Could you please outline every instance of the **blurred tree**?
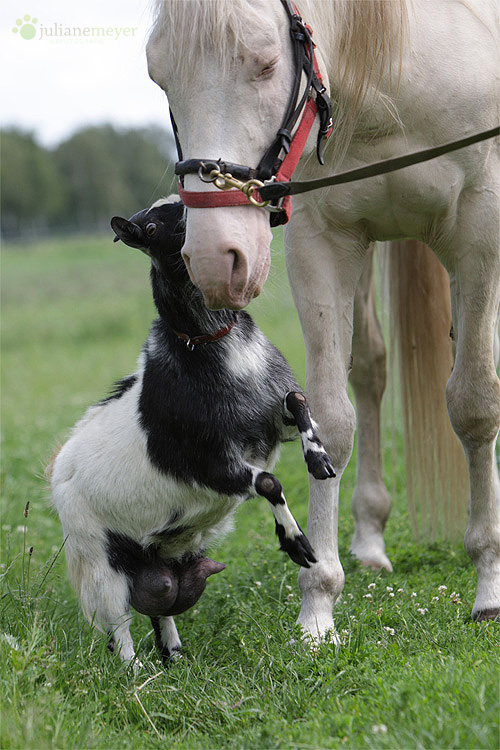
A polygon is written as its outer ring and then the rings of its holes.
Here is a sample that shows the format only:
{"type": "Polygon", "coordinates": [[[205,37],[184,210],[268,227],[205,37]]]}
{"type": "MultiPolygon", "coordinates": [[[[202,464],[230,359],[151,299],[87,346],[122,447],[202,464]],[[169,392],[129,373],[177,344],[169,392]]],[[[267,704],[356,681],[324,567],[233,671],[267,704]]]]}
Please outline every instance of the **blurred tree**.
{"type": "Polygon", "coordinates": [[[159,128],[119,130],[109,125],[82,129],[51,151],[37,144],[32,134],[11,130],[2,132],[1,195],[2,233],[9,236],[25,232],[26,228],[37,227],[42,230],[61,228],[93,231],[98,227],[109,227],[109,218],[115,214],[129,216],[172,190],[174,183],[173,166],[175,151],[172,135],[159,128]]]}
{"type": "Polygon", "coordinates": [[[33,134],[12,129],[2,132],[0,143],[0,173],[1,195],[2,230],[12,234],[28,229],[34,226],[45,227],[53,223],[64,209],[65,201],[64,182],[49,153],[36,143],[33,134]]]}
{"type": "Polygon", "coordinates": [[[108,222],[113,213],[128,216],[149,205],[164,192],[170,192],[173,176],[173,166],[159,146],[161,138],[167,143],[173,141],[167,134],[156,129],[126,130],[119,131],[109,125],[81,130],[59,146],[54,153],[55,162],[68,184],[69,212],[79,226],[108,222]]]}

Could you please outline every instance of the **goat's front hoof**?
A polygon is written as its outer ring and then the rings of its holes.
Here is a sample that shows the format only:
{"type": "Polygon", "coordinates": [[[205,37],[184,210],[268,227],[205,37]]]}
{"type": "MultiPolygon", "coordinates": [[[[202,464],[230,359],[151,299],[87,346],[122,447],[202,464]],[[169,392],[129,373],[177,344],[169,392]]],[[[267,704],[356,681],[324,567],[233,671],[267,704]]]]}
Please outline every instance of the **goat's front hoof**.
{"type": "Polygon", "coordinates": [[[317,561],[314,551],[305,535],[302,533],[292,539],[285,536],[281,537],[280,534],[280,549],[286,552],[295,563],[303,567],[308,568],[310,567],[310,563],[316,563],[317,561]]]}
{"type": "Polygon", "coordinates": [[[315,479],[322,480],[336,477],[336,473],[332,462],[327,452],[323,449],[307,451],[306,460],[308,471],[315,479]]]}

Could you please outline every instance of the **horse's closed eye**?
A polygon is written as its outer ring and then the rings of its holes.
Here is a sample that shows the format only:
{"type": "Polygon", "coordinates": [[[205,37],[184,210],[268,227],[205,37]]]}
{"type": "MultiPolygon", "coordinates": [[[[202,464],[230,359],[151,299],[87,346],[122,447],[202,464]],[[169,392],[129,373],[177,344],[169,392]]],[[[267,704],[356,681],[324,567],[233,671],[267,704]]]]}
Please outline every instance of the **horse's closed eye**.
{"type": "Polygon", "coordinates": [[[265,67],[260,71],[259,78],[265,78],[271,76],[274,72],[275,68],[275,64],[272,64],[265,67]]]}

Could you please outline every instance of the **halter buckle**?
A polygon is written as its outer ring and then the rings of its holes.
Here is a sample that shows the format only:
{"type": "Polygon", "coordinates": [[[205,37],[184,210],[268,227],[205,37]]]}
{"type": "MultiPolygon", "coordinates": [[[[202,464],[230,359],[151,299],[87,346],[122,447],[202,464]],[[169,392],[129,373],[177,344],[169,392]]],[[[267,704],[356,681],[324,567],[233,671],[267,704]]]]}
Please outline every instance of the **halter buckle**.
{"type": "Polygon", "coordinates": [[[200,175],[204,166],[201,166],[199,172],[200,177],[205,182],[211,182],[219,189],[225,191],[235,188],[243,192],[249,201],[253,206],[263,208],[267,207],[269,201],[259,201],[254,197],[254,193],[265,184],[261,181],[256,179],[251,179],[245,182],[236,178],[230,173],[222,173],[219,169],[215,168],[210,171],[207,178],[200,175]]]}

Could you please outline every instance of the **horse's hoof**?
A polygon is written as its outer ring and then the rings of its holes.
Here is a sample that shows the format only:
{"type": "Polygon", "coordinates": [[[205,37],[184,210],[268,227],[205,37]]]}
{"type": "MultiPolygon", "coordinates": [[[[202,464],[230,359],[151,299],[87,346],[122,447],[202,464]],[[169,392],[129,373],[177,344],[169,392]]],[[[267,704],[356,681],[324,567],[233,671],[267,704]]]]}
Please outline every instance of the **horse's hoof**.
{"type": "Polygon", "coordinates": [[[356,557],[360,564],[364,567],[375,571],[384,570],[388,572],[393,572],[393,567],[385,552],[383,541],[381,543],[357,544],[353,542],[350,551],[353,556],[356,557]]]}
{"type": "Polygon", "coordinates": [[[477,622],[490,621],[500,622],[500,608],[497,607],[478,611],[472,615],[472,619],[477,622]]]}
{"type": "Polygon", "coordinates": [[[304,624],[299,618],[298,623],[302,628],[301,641],[312,651],[317,650],[321,644],[330,644],[338,647],[342,643],[331,618],[324,622],[320,623],[316,619],[310,628],[305,622],[304,624]]]}

